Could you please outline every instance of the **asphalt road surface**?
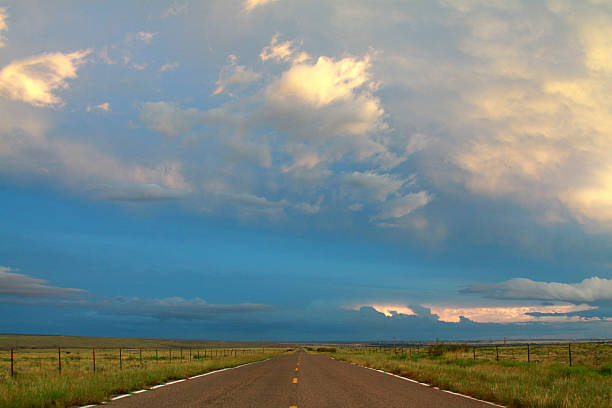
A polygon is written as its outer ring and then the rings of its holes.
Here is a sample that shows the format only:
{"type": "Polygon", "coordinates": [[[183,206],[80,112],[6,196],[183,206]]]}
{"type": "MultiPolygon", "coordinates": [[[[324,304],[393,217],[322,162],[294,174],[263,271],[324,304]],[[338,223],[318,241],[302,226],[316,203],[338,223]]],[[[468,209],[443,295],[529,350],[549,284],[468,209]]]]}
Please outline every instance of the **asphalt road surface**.
{"type": "Polygon", "coordinates": [[[327,408],[396,408],[492,408],[491,404],[448,393],[348,363],[335,360],[323,355],[315,355],[299,352],[201,377],[131,395],[112,401],[106,405],[114,408],[163,407],[181,408],[185,407],[264,408],[327,408]]]}

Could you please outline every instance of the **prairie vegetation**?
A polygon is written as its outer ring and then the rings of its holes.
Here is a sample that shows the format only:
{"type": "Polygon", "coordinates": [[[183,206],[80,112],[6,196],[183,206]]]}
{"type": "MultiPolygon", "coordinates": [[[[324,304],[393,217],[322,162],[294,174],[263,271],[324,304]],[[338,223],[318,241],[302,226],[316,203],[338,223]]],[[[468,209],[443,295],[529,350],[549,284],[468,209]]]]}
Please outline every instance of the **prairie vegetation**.
{"type": "Polygon", "coordinates": [[[169,381],[183,378],[210,371],[264,359],[287,352],[288,348],[270,347],[230,347],[228,343],[218,344],[172,340],[136,339],[72,338],[41,336],[33,342],[35,346],[49,347],[49,343],[65,345],[52,348],[26,348],[28,343],[24,337],[19,337],[20,348],[10,347],[0,350],[0,407],[66,407],[96,403],[107,400],[114,395],[126,393],[169,381]],[[76,347],[81,340],[88,347],[76,347]]]}
{"type": "Polygon", "coordinates": [[[365,366],[384,370],[441,388],[512,407],[563,408],[612,407],[612,343],[572,345],[572,366],[569,366],[569,345],[530,345],[528,354],[526,345],[503,347],[472,347],[466,344],[451,344],[437,343],[422,347],[373,348],[369,347],[350,347],[340,348],[333,354],[334,358],[352,362],[365,366]]]}

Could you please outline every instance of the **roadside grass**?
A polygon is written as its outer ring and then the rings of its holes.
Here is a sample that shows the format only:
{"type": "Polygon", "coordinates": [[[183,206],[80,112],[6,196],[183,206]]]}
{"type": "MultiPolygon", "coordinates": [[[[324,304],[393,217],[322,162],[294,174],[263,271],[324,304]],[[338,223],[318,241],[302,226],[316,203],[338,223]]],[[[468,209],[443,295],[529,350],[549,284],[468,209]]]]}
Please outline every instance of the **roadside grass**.
{"type": "Polygon", "coordinates": [[[556,363],[539,363],[520,361],[477,360],[466,358],[455,358],[454,351],[442,353],[438,355],[426,353],[417,354],[397,353],[391,351],[356,351],[348,349],[339,349],[331,355],[335,358],[386,371],[448,390],[468,395],[480,399],[512,407],[559,408],[601,408],[612,407],[612,363],[595,366],[569,366],[556,363]]]}
{"type": "Polygon", "coordinates": [[[39,407],[67,407],[97,403],[108,400],[114,395],[126,393],[149,387],[154,385],[203,373],[265,359],[288,352],[288,349],[268,349],[264,352],[249,353],[245,355],[233,356],[228,353],[208,359],[196,358],[185,361],[148,361],[143,366],[137,365],[128,366],[121,369],[116,367],[100,368],[94,373],[91,369],[80,366],[66,366],[61,373],[47,370],[40,370],[36,367],[22,368],[12,378],[9,371],[3,370],[0,374],[0,407],[14,408],[39,407]]]}

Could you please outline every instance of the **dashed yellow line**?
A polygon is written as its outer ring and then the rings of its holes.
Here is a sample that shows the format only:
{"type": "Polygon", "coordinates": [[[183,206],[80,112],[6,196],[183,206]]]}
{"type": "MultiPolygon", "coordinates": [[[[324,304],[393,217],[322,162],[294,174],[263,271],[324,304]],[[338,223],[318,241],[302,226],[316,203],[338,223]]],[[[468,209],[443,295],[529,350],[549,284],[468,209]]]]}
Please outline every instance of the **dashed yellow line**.
{"type": "Polygon", "coordinates": [[[298,371],[298,367],[296,367],[295,369],[296,373],[298,371]]]}
{"type": "Polygon", "coordinates": [[[295,384],[298,383],[298,380],[295,376],[293,379],[293,383],[295,384]]]}
{"type": "Polygon", "coordinates": [[[294,405],[295,406],[291,406],[288,408],[298,408],[298,407],[294,405]]]}

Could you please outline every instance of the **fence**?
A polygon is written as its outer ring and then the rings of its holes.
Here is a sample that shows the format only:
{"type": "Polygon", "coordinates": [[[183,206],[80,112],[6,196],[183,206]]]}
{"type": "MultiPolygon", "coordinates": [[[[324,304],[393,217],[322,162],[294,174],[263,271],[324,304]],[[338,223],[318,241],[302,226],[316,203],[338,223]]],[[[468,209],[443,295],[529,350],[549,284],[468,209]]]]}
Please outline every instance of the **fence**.
{"type": "Polygon", "coordinates": [[[213,347],[201,348],[65,348],[60,347],[52,349],[28,348],[13,348],[0,350],[0,371],[8,374],[13,377],[20,373],[50,373],[99,372],[137,368],[146,368],[152,365],[194,363],[207,360],[243,357],[256,354],[262,354],[275,351],[269,348],[217,348],[213,347]]]}
{"type": "Polygon", "coordinates": [[[592,343],[539,344],[485,345],[475,345],[456,343],[407,344],[395,345],[386,344],[372,345],[345,345],[340,347],[346,350],[354,352],[370,352],[393,353],[399,358],[416,358],[428,356],[444,357],[450,359],[505,361],[558,364],[571,366],[575,365],[596,366],[612,363],[612,341],[592,343]]]}

